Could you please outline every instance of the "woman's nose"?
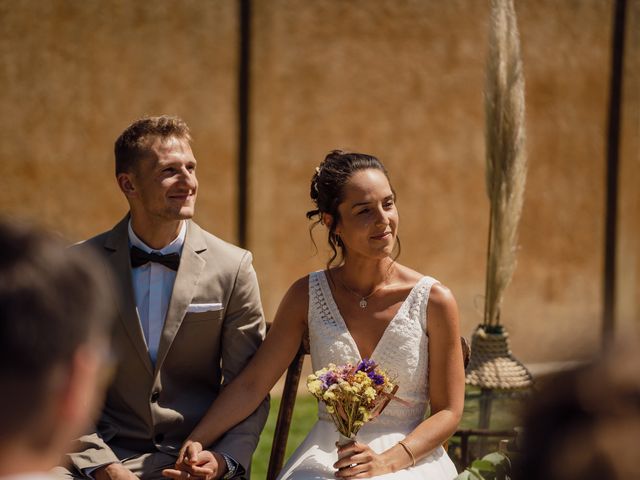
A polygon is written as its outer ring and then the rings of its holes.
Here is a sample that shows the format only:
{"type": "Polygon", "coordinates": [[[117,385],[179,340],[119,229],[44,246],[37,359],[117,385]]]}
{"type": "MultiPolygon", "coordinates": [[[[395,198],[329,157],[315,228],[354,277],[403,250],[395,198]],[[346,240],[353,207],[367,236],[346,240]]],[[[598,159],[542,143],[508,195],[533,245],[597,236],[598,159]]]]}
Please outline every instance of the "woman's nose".
{"type": "Polygon", "coordinates": [[[382,208],[378,208],[376,217],[375,222],[378,225],[387,225],[389,224],[389,220],[387,212],[382,208]]]}

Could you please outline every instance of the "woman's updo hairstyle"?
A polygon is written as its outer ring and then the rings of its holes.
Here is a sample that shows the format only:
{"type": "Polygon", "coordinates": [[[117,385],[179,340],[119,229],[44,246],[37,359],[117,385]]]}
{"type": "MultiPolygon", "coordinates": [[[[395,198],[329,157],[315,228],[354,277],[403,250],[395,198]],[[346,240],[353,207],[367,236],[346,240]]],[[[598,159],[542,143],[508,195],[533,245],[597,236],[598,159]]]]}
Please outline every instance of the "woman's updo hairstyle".
{"type": "MultiPolygon", "coordinates": [[[[366,154],[333,150],[325,158],[317,168],[311,180],[310,197],[317,208],[307,212],[306,216],[309,220],[316,218],[310,229],[311,230],[322,221],[322,214],[326,213],[332,216],[333,222],[329,225],[328,242],[333,254],[328,263],[329,267],[338,256],[338,249],[344,257],[344,244],[335,231],[336,226],[340,219],[338,208],[344,199],[344,187],[354,173],[361,170],[373,169],[380,170],[389,179],[388,174],[383,164],[376,157],[366,154]]],[[[395,192],[391,186],[393,192],[395,197],[395,192]]],[[[397,244],[399,248],[399,238],[397,244]]]]}

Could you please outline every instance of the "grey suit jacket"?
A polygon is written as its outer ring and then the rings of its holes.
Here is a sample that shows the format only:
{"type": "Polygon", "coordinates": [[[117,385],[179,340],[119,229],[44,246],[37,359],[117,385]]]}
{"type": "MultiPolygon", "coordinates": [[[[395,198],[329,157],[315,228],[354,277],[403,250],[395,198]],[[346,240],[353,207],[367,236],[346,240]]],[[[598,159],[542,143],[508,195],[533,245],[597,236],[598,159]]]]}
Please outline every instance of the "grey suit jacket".
{"type": "MultiPolygon", "coordinates": [[[[158,451],[176,455],[186,437],[203,416],[222,388],[239,373],[258,348],[265,334],[265,325],[256,276],[252,266],[250,253],[223,241],[201,229],[197,224],[189,220],[182,255],[160,341],[156,365],[151,362],[136,309],[132,283],[127,225],[128,216],[111,230],[82,243],[77,248],[95,247],[105,255],[121,287],[120,320],[115,323],[112,340],[118,363],[113,382],[108,389],[104,406],[94,431],[80,438],[78,451],[70,455],[71,462],[80,471],[140,454],[158,451]],[[222,310],[197,313],[186,312],[191,303],[222,303],[222,310]]],[[[268,413],[268,399],[252,415],[226,433],[215,445],[205,446],[230,455],[248,469],[268,413]]]]}

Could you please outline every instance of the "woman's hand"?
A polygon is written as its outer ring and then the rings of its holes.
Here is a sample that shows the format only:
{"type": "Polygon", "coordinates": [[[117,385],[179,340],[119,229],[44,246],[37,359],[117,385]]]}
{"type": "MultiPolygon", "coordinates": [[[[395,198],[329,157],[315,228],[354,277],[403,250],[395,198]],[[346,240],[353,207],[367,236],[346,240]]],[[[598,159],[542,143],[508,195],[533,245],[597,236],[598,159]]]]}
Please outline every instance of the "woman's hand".
{"type": "Polygon", "coordinates": [[[338,454],[339,460],[333,465],[337,470],[336,477],[341,478],[368,478],[392,472],[391,466],[382,454],[378,454],[371,449],[368,445],[357,442],[353,442],[338,448],[338,454]]]}

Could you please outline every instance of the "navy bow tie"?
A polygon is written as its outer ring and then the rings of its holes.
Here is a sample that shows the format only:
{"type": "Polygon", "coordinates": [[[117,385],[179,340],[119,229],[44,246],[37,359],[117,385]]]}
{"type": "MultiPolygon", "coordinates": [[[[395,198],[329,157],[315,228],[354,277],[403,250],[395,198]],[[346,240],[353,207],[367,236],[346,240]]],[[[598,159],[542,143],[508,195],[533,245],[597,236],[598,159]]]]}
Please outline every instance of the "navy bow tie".
{"type": "Polygon", "coordinates": [[[130,251],[131,257],[131,264],[133,268],[139,267],[149,262],[159,263],[177,272],[180,262],[180,255],[177,253],[166,254],[166,255],[154,253],[148,253],[135,246],[132,246],[130,251]]]}

